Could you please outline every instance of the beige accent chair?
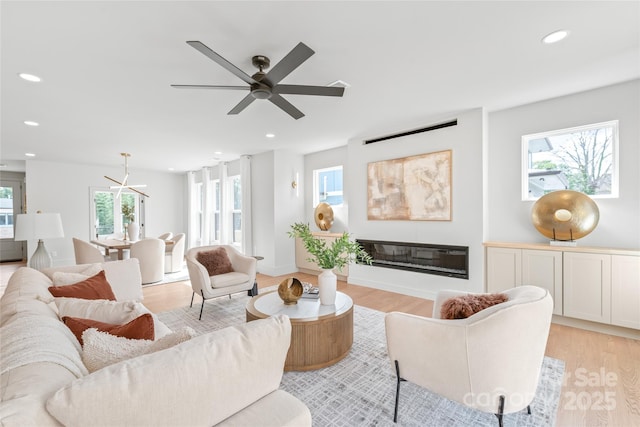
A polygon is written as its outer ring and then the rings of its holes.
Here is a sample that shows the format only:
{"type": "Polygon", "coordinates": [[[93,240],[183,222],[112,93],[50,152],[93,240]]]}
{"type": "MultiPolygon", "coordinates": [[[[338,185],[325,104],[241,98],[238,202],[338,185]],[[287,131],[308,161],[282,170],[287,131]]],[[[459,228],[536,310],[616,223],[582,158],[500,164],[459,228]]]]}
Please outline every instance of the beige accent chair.
{"type": "Polygon", "coordinates": [[[148,238],[139,241],[132,244],[130,250],[130,258],[137,258],[139,261],[142,280],[142,284],[148,284],[158,282],[164,279],[165,244],[163,240],[152,238],[148,238]]]}
{"type": "Polygon", "coordinates": [[[184,258],[185,246],[185,233],[179,233],[172,238],[166,240],[171,240],[174,242],[173,245],[166,245],[165,254],[165,265],[164,272],[167,273],[177,272],[182,270],[184,258]]]}
{"type": "Polygon", "coordinates": [[[158,236],[157,238],[163,240],[169,240],[173,238],[173,233],[171,232],[166,232],[168,233],[164,233],[158,236]]]}
{"type": "Polygon", "coordinates": [[[191,302],[192,307],[195,294],[199,294],[203,298],[199,319],[201,320],[205,300],[221,296],[239,292],[246,291],[251,295],[257,294],[257,286],[255,286],[257,260],[253,257],[244,255],[230,245],[214,245],[210,246],[197,247],[189,249],[186,254],[186,262],[193,291],[191,302]],[[232,264],[233,272],[213,276],[209,276],[207,269],[196,259],[199,252],[209,251],[223,246],[232,264]]]}
{"type": "Polygon", "coordinates": [[[443,302],[452,297],[470,293],[455,291],[440,291],[434,303],[433,318],[429,318],[397,312],[387,313],[385,321],[388,353],[396,371],[397,378],[394,422],[397,421],[400,381],[409,381],[456,402],[484,412],[494,413],[497,417],[499,426],[503,425],[503,415],[516,412],[527,408],[529,414],[538,383],[549,331],[553,307],[553,301],[547,290],[532,286],[521,286],[504,291],[510,299],[481,311],[465,319],[453,320],[440,319],[440,310],[443,302]]]}
{"type": "Polygon", "coordinates": [[[76,238],[72,238],[74,248],[75,258],[76,264],[81,264],[102,263],[106,261],[111,261],[111,257],[105,257],[101,251],[90,243],[86,241],[76,238]]]}

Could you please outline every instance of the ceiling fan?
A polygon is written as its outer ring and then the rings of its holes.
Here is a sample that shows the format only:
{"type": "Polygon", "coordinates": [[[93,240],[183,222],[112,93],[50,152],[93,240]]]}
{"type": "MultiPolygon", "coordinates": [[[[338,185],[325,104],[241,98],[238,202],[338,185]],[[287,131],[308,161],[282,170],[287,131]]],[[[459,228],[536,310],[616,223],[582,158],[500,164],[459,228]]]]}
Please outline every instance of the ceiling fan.
{"type": "Polygon", "coordinates": [[[238,114],[248,106],[256,99],[267,99],[287,113],[295,119],[302,118],[304,114],[280,95],[284,94],[328,96],[342,96],[344,92],[344,87],[294,85],[280,84],[278,83],[316,52],[301,42],[297,45],[279,62],[268,72],[263,71],[271,66],[269,58],[263,55],[252,56],[252,64],[260,70],[251,76],[250,76],[199,41],[187,41],[188,44],[245,82],[248,86],[193,85],[170,85],[175,88],[186,89],[214,89],[247,90],[251,91],[227,114],[238,114]]]}
{"type": "Polygon", "coordinates": [[[117,180],[105,175],[104,177],[109,180],[119,185],[115,186],[110,186],[111,189],[118,189],[118,192],[115,198],[119,198],[121,193],[124,188],[126,188],[139,194],[146,197],[149,197],[148,194],[138,190],[135,188],[142,188],[146,187],[146,184],[140,184],[136,185],[128,184],[128,179],[129,175],[128,168],[128,158],[132,155],[128,153],[120,153],[124,158],[124,177],[122,181],[117,180]]]}

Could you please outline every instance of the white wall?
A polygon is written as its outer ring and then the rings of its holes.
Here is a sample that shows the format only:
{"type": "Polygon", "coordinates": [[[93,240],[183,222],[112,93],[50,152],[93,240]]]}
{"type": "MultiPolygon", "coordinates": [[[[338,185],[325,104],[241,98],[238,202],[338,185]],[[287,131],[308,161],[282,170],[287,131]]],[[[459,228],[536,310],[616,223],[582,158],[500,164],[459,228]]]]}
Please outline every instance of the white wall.
{"type": "Polygon", "coordinates": [[[258,263],[258,269],[261,273],[274,276],[291,273],[297,271],[295,264],[295,251],[294,240],[288,237],[288,233],[291,224],[303,220],[304,204],[304,165],[303,156],[287,150],[276,150],[252,156],[252,184],[254,185],[252,193],[253,219],[252,223],[255,254],[266,258],[258,263]],[[298,171],[300,189],[298,197],[290,184],[298,171]]]}
{"type": "Polygon", "coordinates": [[[484,114],[482,109],[474,109],[454,116],[429,118],[402,129],[390,129],[384,134],[391,134],[426,126],[457,118],[458,122],[456,126],[366,145],[359,139],[349,140],[346,173],[346,191],[348,195],[348,229],[354,238],[469,246],[469,268],[470,276],[468,280],[378,267],[355,265],[350,266],[349,283],[359,284],[432,299],[440,289],[457,289],[472,292],[483,291],[483,251],[482,240],[483,218],[483,126],[484,114]],[[452,149],[452,221],[371,221],[367,219],[367,163],[439,151],[452,149]]]}
{"type": "MultiPolygon", "coordinates": [[[[87,240],[92,239],[90,222],[91,214],[90,186],[107,188],[110,184],[103,176],[120,177],[123,169],[33,160],[27,160],[26,165],[27,199],[27,210],[30,214],[39,210],[46,212],[57,212],[61,214],[65,236],[61,239],[51,239],[44,242],[48,250],[55,253],[53,260],[54,265],[76,264],[71,237],[75,237],[87,240]]],[[[145,234],[150,237],[169,231],[176,233],[186,232],[186,179],[184,175],[143,171],[131,171],[132,179],[139,183],[147,184],[145,191],[150,196],[145,201],[146,211],[145,234]]],[[[36,241],[28,242],[28,254],[31,255],[35,249],[36,241]]]]}
{"type": "Polygon", "coordinates": [[[600,210],[600,222],[592,233],[578,241],[579,246],[598,246],[633,249],[640,249],[640,79],[625,83],[526,105],[489,114],[488,167],[488,183],[487,190],[488,210],[487,227],[484,238],[489,241],[534,242],[547,243],[548,239],[537,232],[531,222],[531,209],[534,202],[521,200],[521,136],[529,134],[619,119],[619,180],[620,184],[619,199],[594,199],[600,210]]]}

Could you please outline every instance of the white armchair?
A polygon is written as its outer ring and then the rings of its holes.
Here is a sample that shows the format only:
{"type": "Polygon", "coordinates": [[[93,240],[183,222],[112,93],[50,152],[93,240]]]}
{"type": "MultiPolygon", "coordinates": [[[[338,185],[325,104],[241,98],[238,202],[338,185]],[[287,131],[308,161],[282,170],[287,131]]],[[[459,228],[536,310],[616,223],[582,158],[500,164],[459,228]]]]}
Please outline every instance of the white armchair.
{"type": "Polygon", "coordinates": [[[102,263],[106,261],[110,261],[110,258],[105,257],[100,250],[88,242],[77,238],[72,238],[74,249],[75,258],[76,264],[81,264],[102,263]]]}
{"type": "Polygon", "coordinates": [[[166,245],[165,256],[165,265],[164,272],[169,273],[176,272],[181,270],[183,266],[184,255],[185,249],[185,233],[179,233],[172,238],[166,240],[172,240],[174,244],[170,245],[166,245]]]}
{"type": "Polygon", "coordinates": [[[394,423],[398,415],[398,403],[401,381],[409,381],[442,396],[478,410],[496,414],[501,427],[503,415],[530,408],[538,383],[549,331],[553,306],[552,298],[545,289],[532,286],[520,286],[503,292],[509,296],[508,301],[485,309],[465,319],[453,320],[440,319],[440,310],[444,301],[454,296],[469,294],[465,292],[443,291],[438,294],[434,304],[433,318],[429,318],[394,312],[386,314],[385,321],[388,353],[396,371],[397,378],[394,423]]]}
{"type": "Polygon", "coordinates": [[[167,232],[158,236],[157,238],[163,240],[168,240],[173,238],[173,233],[171,232],[167,232]]]}
{"type": "Polygon", "coordinates": [[[256,277],[256,268],[257,260],[253,257],[244,255],[230,245],[215,245],[192,248],[187,251],[186,256],[186,262],[193,291],[191,302],[192,307],[195,294],[199,294],[203,298],[199,319],[201,319],[205,300],[221,296],[244,291],[249,291],[251,295],[255,295],[255,290],[254,285],[256,277]],[[204,252],[213,250],[218,248],[224,248],[231,263],[233,271],[228,273],[221,274],[213,276],[209,276],[208,270],[196,259],[199,252],[204,252]]]}
{"type": "Polygon", "coordinates": [[[138,241],[132,244],[130,250],[130,258],[137,258],[139,261],[142,280],[142,284],[148,284],[164,280],[165,242],[162,240],[154,238],[149,238],[138,241]]]}

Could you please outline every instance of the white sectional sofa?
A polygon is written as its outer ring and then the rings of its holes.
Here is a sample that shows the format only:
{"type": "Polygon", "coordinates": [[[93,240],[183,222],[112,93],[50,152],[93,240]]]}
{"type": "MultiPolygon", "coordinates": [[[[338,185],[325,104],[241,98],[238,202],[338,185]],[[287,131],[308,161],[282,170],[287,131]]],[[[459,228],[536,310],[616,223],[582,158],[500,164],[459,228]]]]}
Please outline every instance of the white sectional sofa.
{"type": "MultiPolygon", "coordinates": [[[[48,289],[52,284],[53,272],[61,270],[71,274],[86,271],[89,265],[48,270],[45,274],[27,267],[21,268],[12,275],[0,303],[0,329],[2,344],[0,406],[0,425],[5,426],[184,426],[311,426],[311,416],[308,408],[295,397],[279,389],[285,358],[289,347],[291,328],[288,318],[284,316],[248,323],[195,337],[167,349],[125,360],[89,373],[82,362],[82,347],[58,316],[58,307],[48,289]]],[[[105,263],[102,267],[117,299],[142,300],[139,267],[135,259],[105,263]]],[[[155,318],[156,338],[171,332],[155,318]]],[[[148,311],[139,302],[137,308],[148,311]]]]}

